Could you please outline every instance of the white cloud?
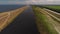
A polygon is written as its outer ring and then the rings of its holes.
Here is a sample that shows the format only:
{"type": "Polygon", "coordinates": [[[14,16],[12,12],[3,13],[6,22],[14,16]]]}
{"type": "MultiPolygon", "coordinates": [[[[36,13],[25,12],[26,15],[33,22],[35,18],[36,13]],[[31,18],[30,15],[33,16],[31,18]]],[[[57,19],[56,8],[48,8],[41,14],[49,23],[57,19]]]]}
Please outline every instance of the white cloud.
{"type": "Polygon", "coordinates": [[[26,1],[0,1],[0,4],[60,4],[60,0],[28,0],[26,1]]]}

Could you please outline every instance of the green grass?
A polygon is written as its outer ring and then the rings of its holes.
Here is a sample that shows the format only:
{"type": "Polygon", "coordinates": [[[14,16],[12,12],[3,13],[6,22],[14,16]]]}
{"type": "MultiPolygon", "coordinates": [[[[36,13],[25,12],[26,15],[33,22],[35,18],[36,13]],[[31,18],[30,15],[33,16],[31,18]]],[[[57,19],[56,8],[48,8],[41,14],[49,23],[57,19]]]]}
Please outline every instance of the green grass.
{"type": "Polygon", "coordinates": [[[42,21],[42,24],[46,27],[43,27],[47,30],[45,31],[48,32],[50,34],[58,34],[52,25],[53,24],[50,24],[47,18],[44,14],[42,14],[38,11],[40,11],[40,8],[38,8],[35,6],[33,6],[33,10],[35,15],[36,15],[37,21],[38,19],[40,24],[42,21]]]}
{"type": "Polygon", "coordinates": [[[48,8],[60,10],[60,6],[45,6],[43,7],[48,7],[48,8]]]}

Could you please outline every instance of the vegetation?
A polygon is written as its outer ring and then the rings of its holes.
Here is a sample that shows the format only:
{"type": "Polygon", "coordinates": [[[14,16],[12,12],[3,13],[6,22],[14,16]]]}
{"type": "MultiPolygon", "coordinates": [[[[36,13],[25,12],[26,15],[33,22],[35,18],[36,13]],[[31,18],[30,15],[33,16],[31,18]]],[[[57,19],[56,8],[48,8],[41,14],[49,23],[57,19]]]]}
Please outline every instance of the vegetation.
{"type": "Polygon", "coordinates": [[[44,6],[46,7],[54,9],[60,10],[60,6],[44,6]]]}
{"type": "Polygon", "coordinates": [[[51,6],[42,6],[44,7],[55,11],[60,13],[60,6],[58,5],[53,6],[55,5],[51,6]]]}
{"type": "Polygon", "coordinates": [[[40,33],[43,34],[58,34],[55,30],[53,26],[51,25],[53,24],[50,24],[47,18],[44,14],[43,14],[38,11],[41,11],[39,7],[33,6],[32,6],[34,13],[36,16],[36,22],[40,33]],[[41,27],[41,25],[42,25],[42,26],[41,27]],[[41,28],[43,29],[40,29],[41,28]],[[42,32],[42,30],[43,30],[43,31],[42,32]]]}
{"type": "Polygon", "coordinates": [[[60,5],[34,5],[37,6],[41,8],[46,8],[54,11],[60,13],[60,5]]]}

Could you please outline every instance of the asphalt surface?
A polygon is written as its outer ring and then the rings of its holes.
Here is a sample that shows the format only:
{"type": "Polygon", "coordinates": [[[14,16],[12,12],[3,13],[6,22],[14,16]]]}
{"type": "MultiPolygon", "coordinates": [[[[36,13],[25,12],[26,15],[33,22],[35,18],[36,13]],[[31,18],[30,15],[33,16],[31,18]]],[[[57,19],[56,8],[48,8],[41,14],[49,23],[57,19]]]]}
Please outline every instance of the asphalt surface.
{"type": "Polygon", "coordinates": [[[26,10],[21,14],[16,17],[18,18],[15,18],[13,22],[9,25],[1,32],[0,33],[1,34],[39,34],[39,33],[36,26],[34,12],[33,14],[32,8],[30,8],[26,10]]]}

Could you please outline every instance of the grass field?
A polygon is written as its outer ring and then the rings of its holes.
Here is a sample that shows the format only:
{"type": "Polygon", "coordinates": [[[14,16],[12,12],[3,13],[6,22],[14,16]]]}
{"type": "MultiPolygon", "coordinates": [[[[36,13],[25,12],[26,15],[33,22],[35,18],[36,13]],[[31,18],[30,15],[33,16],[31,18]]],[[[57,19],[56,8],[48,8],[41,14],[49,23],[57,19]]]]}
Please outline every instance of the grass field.
{"type": "Polygon", "coordinates": [[[50,9],[59,13],[60,13],[60,6],[58,5],[50,5],[52,6],[46,5],[48,6],[42,6],[49,9],[50,9]]]}
{"type": "Polygon", "coordinates": [[[60,10],[60,6],[44,6],[52,9],[55,9],[60,10]]]}
{"type": "MultiPolygon", "coordinates": [[[[58,34],[55,30],[51,23],[48,21],[48,19],[44,14],[40,13],[41,9],[39,7],[33,6],[33,10],[36,17],[36,21],[38,29],[41,34],[58,34]],[[42,29],[41,30],[41,28],[42,28],[42,29]]],[[[53,22],[52,21],[52,23],[53,23],[53,22]]]]}

